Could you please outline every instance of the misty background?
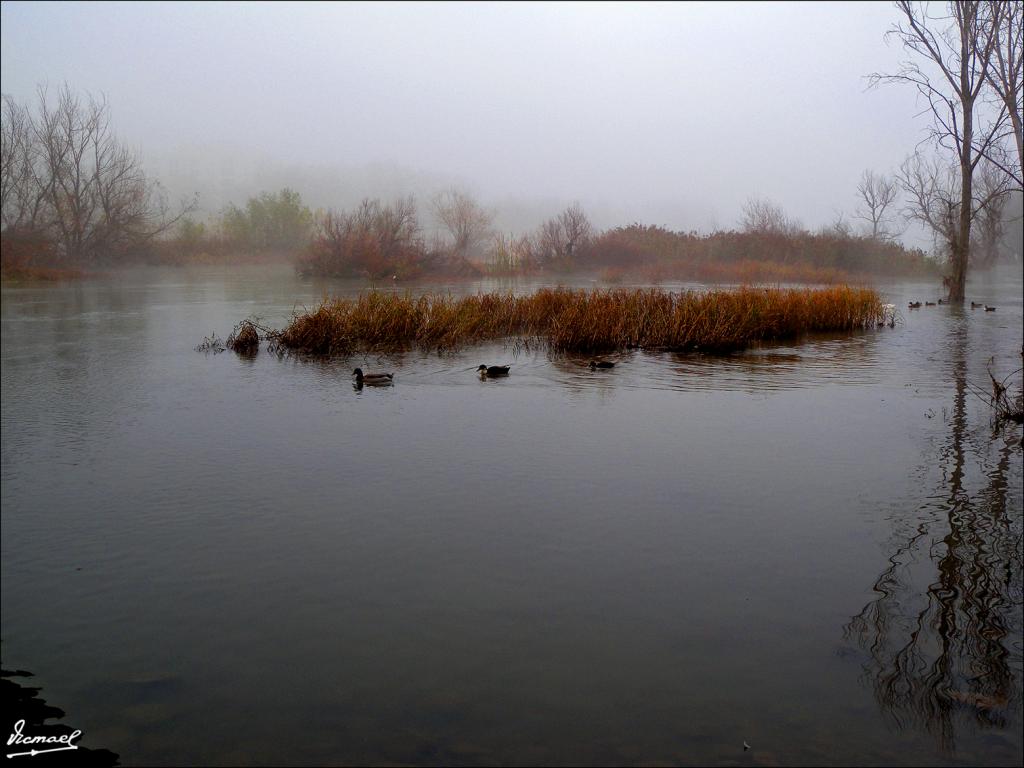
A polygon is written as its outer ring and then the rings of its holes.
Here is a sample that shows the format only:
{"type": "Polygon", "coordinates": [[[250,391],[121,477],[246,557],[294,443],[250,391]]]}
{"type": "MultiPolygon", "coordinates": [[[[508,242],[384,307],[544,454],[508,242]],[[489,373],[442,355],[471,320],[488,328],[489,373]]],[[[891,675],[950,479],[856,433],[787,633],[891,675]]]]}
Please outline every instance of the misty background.
{"type": "MultiPolygon", "coordinates": [[[[904,53],[898,42],[883,39],[897,13],[888,3],[484,4],[452,3],[374,4],[36,3],[4,2],[2,12],[2,91],[23,102],[34,102],[37,85],[69,86],[109,98],[115,130],[174,199],[198,193],[200,213],[213,214],[262,190],[292,186],[312,208],[347,208],[366,196],[388,198],[412,193],[421,201],[444,186],[461,186],[495,209],[497,229],[524,231],[577,199],[598,228],[638,221],[686,231],[736,227],[747,198],[769,198],[812,230],[854,213],[858,178],[866,167],[890,173],[923,138],[928,124],[911,88],[868,88],[868,73],[895,70],[904,53]]],[[[929,246],[931,238],[913,228],[902,237],[909,245],[929,246]]]]}

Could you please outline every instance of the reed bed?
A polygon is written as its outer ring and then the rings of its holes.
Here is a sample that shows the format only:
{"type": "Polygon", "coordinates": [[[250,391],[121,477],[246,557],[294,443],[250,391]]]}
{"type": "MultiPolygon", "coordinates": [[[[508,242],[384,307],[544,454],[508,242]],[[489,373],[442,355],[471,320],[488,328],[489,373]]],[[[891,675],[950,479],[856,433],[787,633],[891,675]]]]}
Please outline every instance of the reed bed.
{"type": "Polygon", "coordinates": [[[458,297],[444,294],[408,295],[371,291],[352,299],[326,299],[310,311],[295,314],[285,329],[265,333],[274,349],[318,355],[396,351],[408,349],[449,350],[480,342],[507,339],[545,343],[553,350],[565,352],[603,352],[635,347],[655,350],[722,352],[734,351],[760,341],[781,339],[809,332],[854,330],[878,325],[883,319],[883,306],[876,292],[865,288],[841,286],[816,289],[743,288],[727,291],[671,293],[658,289],[619,289],[601,290],[543,289],[525,296],[492,293],[458,297]]]}

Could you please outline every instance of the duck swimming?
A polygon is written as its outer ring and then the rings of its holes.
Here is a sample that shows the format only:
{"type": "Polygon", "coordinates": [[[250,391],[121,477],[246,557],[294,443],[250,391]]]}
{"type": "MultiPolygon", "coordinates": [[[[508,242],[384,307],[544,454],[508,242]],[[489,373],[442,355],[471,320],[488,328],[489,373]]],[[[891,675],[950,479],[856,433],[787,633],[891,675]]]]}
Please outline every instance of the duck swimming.
{"type": "Polygon", "coordinates": [[[597,361],[591,360],[588,367],[592,370],[601,369],[609,369],[615,366],[615,362],[605,361],[597,361]]]}
{"type": "Polygon", "coordinates": [[[507,376],[509,373],[510,366],[487,366],[482,364],[476,369],[482,377],[492,377],[507,376]]]}
{"type": "Polygon", "coordinates": [[[361,368],[356,368],[353,372],[353,376],[355,377],[357,386],[368,385],[386,385],[391,383],[393,379],[393,373],[378,373],[364,374],[361,368]]]}

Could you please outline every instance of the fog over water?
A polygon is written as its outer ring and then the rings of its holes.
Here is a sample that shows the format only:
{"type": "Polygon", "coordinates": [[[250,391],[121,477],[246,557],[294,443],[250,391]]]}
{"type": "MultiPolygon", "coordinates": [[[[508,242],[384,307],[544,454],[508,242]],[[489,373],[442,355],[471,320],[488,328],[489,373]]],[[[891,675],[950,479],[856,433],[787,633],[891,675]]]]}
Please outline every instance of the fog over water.
{"type": "MultiPolygon", "coordinates": [[[[893,241],[883,216],[874,237],[847,237],[837,218],[852,226],[863,171],[889,174],[925,140],[929,122],[912,88],[867,86],[871,72],[899,72],[904,49],[884,36],[899,18],[892,3],[2,3],[3,183],[0,323],[0,733],[39,739],[56,711],[91,765],[615,765],[1024,765],[1024,455],[1020,419],[1024,314],[1020,193],[964,239],[946,232],[954,273],[893,241]],[[740,228],[746,201],[772,202],[746,230],[697,236],[639,228],[595,232],[635,222],[703,233],[740,228]],[[64,102],[53,120],[37,88],[64,102]]],[[[930,248],[932,239],[914,228],[903,243],[930,248]]]]}
{"type": "Polygon", "coordinates": [[[924,136],[925,123],[911,90],[891,87],[868,90],[867,74],[895,70],[903,51],[883,38],[897,11],[886,3],[486,4],[125,4],[4,2],[2,9],[2,91],[24,102],[41,82],[107,95],[116,129],[175,197],[197,192],[207,213],[266,189],[292,185],[312,207],[347,207],[367,195],[430,194],[442,186],[458,183],[497,209],[499,227],[529,229],[571,200],[581,201],[599,228],[637,220],[681,229],[735,226],[746,198],[769,197],[812,229],[854,212],[856,183],[864,168],[891,171],[924,136]]]}

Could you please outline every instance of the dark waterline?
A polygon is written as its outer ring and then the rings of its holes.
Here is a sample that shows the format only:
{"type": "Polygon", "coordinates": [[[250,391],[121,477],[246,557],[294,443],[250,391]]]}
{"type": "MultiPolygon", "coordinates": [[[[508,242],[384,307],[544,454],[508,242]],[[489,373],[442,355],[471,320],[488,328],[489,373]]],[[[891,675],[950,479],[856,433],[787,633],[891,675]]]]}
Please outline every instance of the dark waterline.
{"type": "MultiPolygon", "coordinates": [[[[1005,373],[1021,365],[1023,287],[1019,268],[973,281],[968,297],[999,306],[994,314],[943,306],[907,311],[906,301],[937,296],[931,285],[879,286],[905,317],[897,329],[815,338],[723,358],[627,353],[612,370],[592,371],[579,359],[489,345],[442,357],[417,354],[320,362],[197,354],[195,344],[252,313],[279,327],[297,302],[312,306],[325,290],[355,292],[359,285],[300,282],[287,269],[140,271],[96,281],[45,286],[4,285],[2,296],[2,644],[4,667],[30,669],[88,746],[109,748],[130,764],[534,764],[707,763],[1019,765],[1022,759],[1022,469],[1019,426],[993,436],[987,408],[971,385],[988,386],[986,363],[1005,373]],[[394,387],[353,389],[353,366],[395,372],[394,387]],[[508,379],[479,380],[478,364],[513,364],[508,379]]],[[[488,283],[452,289],[529,289],[534,283],[488,283]]]]}

